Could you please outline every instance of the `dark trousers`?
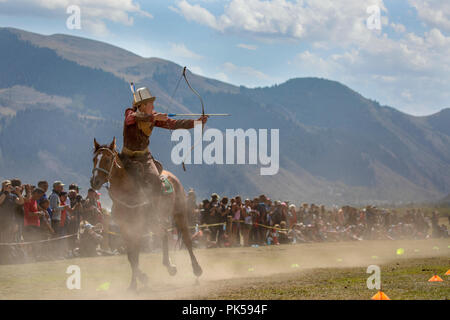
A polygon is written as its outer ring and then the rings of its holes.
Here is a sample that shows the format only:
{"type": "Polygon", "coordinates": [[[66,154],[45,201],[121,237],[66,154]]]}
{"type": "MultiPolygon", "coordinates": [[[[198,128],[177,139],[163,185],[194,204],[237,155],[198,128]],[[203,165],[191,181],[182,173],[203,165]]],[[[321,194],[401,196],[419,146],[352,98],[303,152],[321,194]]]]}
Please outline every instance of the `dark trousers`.
{"type": "Polygon", "coordinates": [[[147,154],[142,156],[125,156],[125,167],[129,170],[131,174],[145,183],[146,187],[149,187],[154,190],[161,190],[161,181],[160,181],[158,169],[151,154],[147,154]]]}
{"type": "MultiPolygon", "coordinates": [[[[23,235],[25,242],[33,242],[41,240],[43,240],[43,234],[39,226],[25,226],[23,231],[23,235]]],[[[28,253],[30,254],[30,258],[34,259],[38,257],[43,253],[41,251],[42,247],[42,243],[31,243],[33,244],[28,244],[28,253]]]]}
{"type": "Polygon", "coordinates": [[[224,245],[224,238],[225,232],[224,227],[225,226],[221,225],[217,227],[218,229],[218,238],[217,242],[219,247],[223,247],[224,245]]]}
{"type": "Polygon", "coordinates": [[[58,237],[61,236],[62,230],[61,226],[60,225],[60,221],[56,220],[52,220],[51,223],[52,228],[54,231],[55,232],[54,237],[58,237]]]}
{"type": "MultiPolygon", "coordinates": [[[[152,208],[158,208],[160,200],[163,195],[162,192],[162,184],[159,173],[158,168],[155,161],[150,153],[140,156],[124,156],[125,163],[125,167],[130,174],[135,177],[138,182],[144,190],[144,192],[148,194],[152,200],[152,208]]],[[[149,214],[146,214],[144,223],[146,228],[147,228],[151,225],[150,216],[149,214]]],[[[160,218],[166,218],[164,217],[157,217],[160,218]]],[[[164,222],[160,222],[160,224],[164,222]]]]}
{"type": "Polygon", "coordinates": [[[219,227],[217,226],[213,226],[211,227],[210,228],[211,232],[210,236],[210,240],[213,241],[217,241],[217,236],[219,233],[219,227]]]}
{"type": "Polygon", "coordinates": [[[251,229],[250,230],[249,240],[250,244],[260,244],[261,240],[259,227],[252,225],[251,229]]]}
{"type": "MultiPolygon", "coordinates": [[[[52,241],[52,246],[53,250],[52,254],[57,257],[59,257],[64,254],[63,251],[63,245],[62,240],[54,240],[56,241],[52,241]]],[[[61,226],[60,225],[60,221],[56,220],[52,220],[51,223],[52,229],[53,229],[55,233],[52,238],[56,238],[61,237],[63,230],[61,226]]]]}

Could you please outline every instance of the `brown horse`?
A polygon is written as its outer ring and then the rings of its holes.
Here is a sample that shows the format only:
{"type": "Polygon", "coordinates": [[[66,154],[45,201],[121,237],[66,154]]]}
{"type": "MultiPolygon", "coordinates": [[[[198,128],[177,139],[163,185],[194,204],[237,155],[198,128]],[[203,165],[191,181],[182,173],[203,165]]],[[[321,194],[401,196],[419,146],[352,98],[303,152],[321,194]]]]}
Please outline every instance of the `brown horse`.
{"type": "Polygon", "coordinates": [[[187,228],[186,209],[186,198],[183,186],[174,174],[164,170],[162,174],[167,176],[173,187],[173,192],[163,197],[159,202],[158,208],[153,208],[150,198],[126,171],[116,149],[116,140],[115,137],[109,146],[101,145],[94,139],[94,166],[92,171],[91,186],[98,191],[104,183],[110,182],[109,193],[113,202],[112,213],[115,220],[119,225],[121,234],[126,244],[128,258],[133,272],[129,289],[135,291],[137,287],[137,279],[145,285],[148,283],[148,276],[139,269],[139,256],[142,239],[148,231],[151,222],[157,229],[156,233],[160,235],[162,239],[163,263],[167,268],[170,275],[175,275],[177,271],[176,266],[171,263],[168,253],[168,233],[167,228],[169,219],[173,217],[176,227],[181,233],[182,237],[190,256],[194,274],[198,277],[202,274],[202,270],[193,252],[191,239],[187,228]]]}

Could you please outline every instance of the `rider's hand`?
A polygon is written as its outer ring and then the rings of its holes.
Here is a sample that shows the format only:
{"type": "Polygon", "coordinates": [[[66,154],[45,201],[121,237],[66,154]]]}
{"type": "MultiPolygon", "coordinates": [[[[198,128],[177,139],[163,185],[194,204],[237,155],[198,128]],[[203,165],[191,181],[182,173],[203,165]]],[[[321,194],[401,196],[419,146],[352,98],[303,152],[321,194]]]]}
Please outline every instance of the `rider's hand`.
{"type": "Polygon", "coordinates": [[[203,116],[202,116],[198,119],[196,120],[198,121],[202,121],[202,124],[206,124],[207,120],[209,116],[205,115],[203,116]]]}
{"type": "Polygon", "coordinates": [[[168,119],[168,115],[164,113],[154,113],[154,120],[157,121],[167,121],[168,119]]]}

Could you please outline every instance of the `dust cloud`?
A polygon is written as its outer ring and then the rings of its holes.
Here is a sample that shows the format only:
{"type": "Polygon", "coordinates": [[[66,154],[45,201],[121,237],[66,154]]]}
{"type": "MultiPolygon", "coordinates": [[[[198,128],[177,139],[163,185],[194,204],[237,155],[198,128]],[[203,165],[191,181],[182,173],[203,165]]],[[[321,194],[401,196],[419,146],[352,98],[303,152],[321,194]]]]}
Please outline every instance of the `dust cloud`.
{"type": "Polygon", "coordinates": [[[415,258],[450,257],[449,240],[400,240],[398,241],[365,241],[304,244],[241,248],[203,249],[194,250],[204,273],[198,280],[194,276],[187,251],[183,250],[170,251],[171,260],[177,265],[178,273],[172,278],[162,264],[162,253],[141,254],[140,267],[149,277],[149,285],[145,287],[139,284],[137,293],[126,292],[132,273],[125,255],[110,257],[85,258],[11,266],[0,266],[0,299],[195,299],[199,297],[207,297],[221,291],[223,286],[234,286],[245,285],[245,280],[275,276],[282,274],[294,273],[301,277],[305,271],[320,268],[361,267],[364,271],[371,264],[381,265],[382,272],[384,263],[415,258]],[[65,272],[68,265],[79,265],[81,270],[81,290],[69,290],[66,286],[66,280],[68,276],[65,272]],[[99,289],[105,282],[109,288],[105,290],[99,289]]]}

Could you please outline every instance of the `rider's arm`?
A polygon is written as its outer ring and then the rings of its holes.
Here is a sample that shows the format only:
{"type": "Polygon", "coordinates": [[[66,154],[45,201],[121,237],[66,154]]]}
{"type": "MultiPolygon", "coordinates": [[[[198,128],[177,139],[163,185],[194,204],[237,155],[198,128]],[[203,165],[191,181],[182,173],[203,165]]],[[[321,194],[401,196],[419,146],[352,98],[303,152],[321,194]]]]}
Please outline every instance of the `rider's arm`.
{"type": "Polygon", "coordinates": [[[194,128],[194,121],[196,120],[180,120],[170,119],[170,118],[165,121],[156,121],[154,126],[158,127],[172,130],[181,129],[190,129],[194,128]]]}
{"type": "Polygon", "coordinates": [[[144,122],[153,122],[154,120],[154,116],[140,112],[136,112],[131,109],[127,109],[125,113],[125,124],[128,125],[132,125],[136,123],[137,121],[139,122],[143,121],[144,122]]]}

